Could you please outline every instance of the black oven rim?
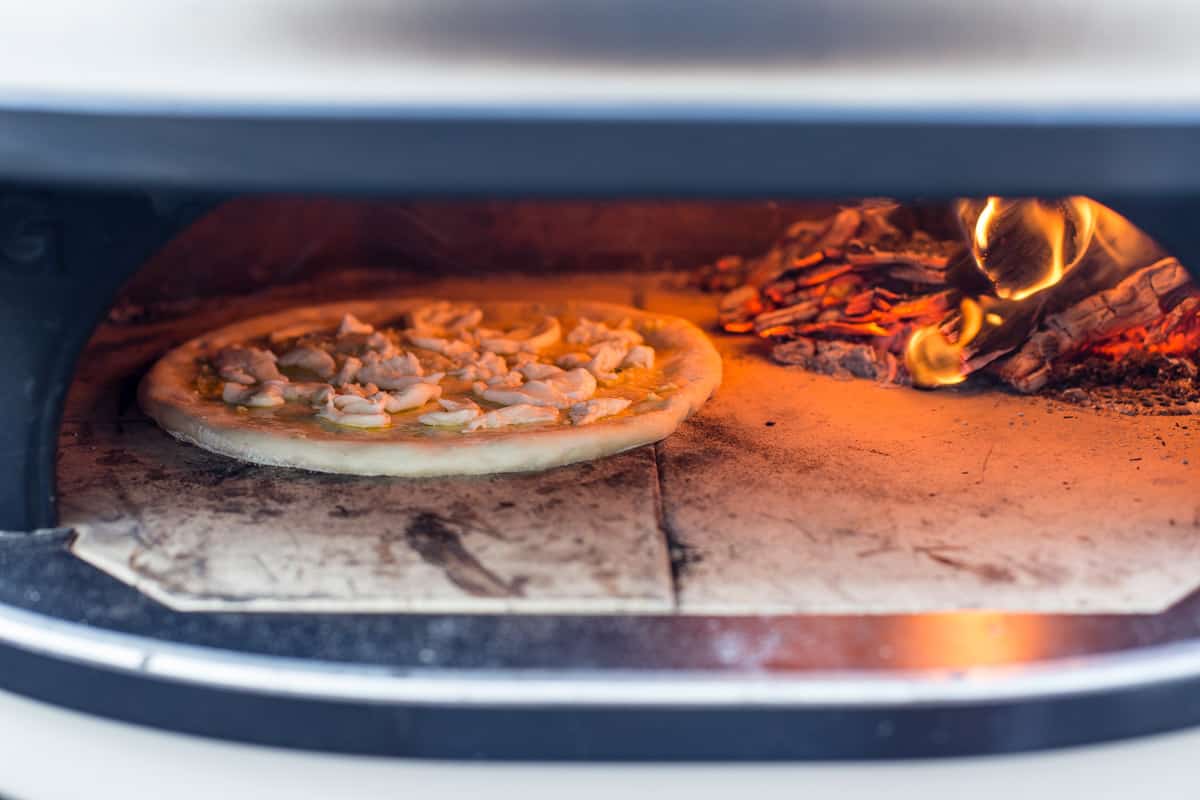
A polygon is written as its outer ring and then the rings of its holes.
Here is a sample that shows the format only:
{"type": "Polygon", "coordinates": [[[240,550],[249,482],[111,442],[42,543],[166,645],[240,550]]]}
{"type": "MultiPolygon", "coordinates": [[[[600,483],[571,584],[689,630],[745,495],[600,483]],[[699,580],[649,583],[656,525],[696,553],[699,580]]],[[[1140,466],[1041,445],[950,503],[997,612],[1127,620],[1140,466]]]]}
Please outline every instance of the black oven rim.
{"type": "Polygon", "coordinates": [[[255,192],[338,192],[435,197],[743,198],[949,197],[989,194],[1055,196],[1081,193],[1098,197],[1172,198],[1200,195],[1200,139],[1200,109],[1190,107],[1118,108],[863,108],[652,103],[441,107],[359,107],[140,103],[118,98],[86,101],[0,98],[0,180],[54,186],[130,187],[178,191],[255,192]]]}
{"type": "Polygon", "coordinates": [[[921,758],[1015,752],[1080,745],[1200,725],[1200,640],[1148,646],[1137,650],[1012,667],[871,674],[863,671],[793,674],[750,672],[729,675],[700,670],[634,670],[394,669],[256,654],[174,642],[74,623],[0,603],[0,688],[85,712],[166,729],[258,744],[338,752],[454,759],[543,760],[835,760],[869,758],[921,758]],[[708,728],[730,732],[730,738],[691,735],[708,728]],[[381,732],[374,723],[381,714],[390,720],[381,732]],[[555,736],[528,735],[533,730],[558,732],[555,736]]]}

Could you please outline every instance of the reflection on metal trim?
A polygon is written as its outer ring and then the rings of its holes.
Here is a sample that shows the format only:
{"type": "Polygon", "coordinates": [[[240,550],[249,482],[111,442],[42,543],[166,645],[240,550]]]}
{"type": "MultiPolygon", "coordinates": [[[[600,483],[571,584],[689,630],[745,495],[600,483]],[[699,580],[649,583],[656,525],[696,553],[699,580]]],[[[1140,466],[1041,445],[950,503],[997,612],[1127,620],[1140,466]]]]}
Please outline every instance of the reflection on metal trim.
{"type": "Polygon", "coordinates": [[[299,698],[419,705],[502,706],[771,707],[862,707],[970,704],[980,702],[1015,701],[1092,694],[1200,677],[1200,642],[1154,646],[1135,655],[1121,654],[1054,662],[1034,667],[914,672],[884,675],[855,672],[784,675],[725,676],[704,672],[573,671],[429,670],[399,672],[376,667],[348,667],[337,663],[261,656],[170,643],[53,620],[34,613],[0,606],[0,642],[39,654],[103,668],[203,686],[299,698]]]}

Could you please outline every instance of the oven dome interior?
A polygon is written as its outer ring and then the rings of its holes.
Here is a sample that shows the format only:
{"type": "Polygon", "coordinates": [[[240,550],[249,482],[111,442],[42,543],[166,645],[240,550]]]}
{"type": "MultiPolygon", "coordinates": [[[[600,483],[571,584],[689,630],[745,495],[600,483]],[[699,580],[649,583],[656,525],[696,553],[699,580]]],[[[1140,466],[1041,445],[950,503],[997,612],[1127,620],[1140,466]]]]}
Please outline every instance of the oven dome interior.
{"type": "MultiPolygon", "coordinates": [[[[1159,611],[1195,588],[1197,561],[1191,547],[1196,479],[1189,457],[1195,433],[1187,399],[1180,403],[1143,385],[1146,366],[1129,374],[1129,387],[1088,385],[1085,402],[1063,389],[1024,393],[984,373],[932,392],[895,385],[880,365],[901,369],[903,348],[855,379],[853,361],[779,355],[815,341],[813,353],[864,341],[844,317],[826,318],[855,298],[840,288],[846,275],[868,276],[852,288],[858,295],[876,290],[872,325],[886,325],[892,310],[913,298],[893,296],[913,269],[876,281],[861,264],[843,271],[845,243],[826,245],[820,260],[779,265],[774,284],[758,286],[763,315],[797,306],[799,295],[772,297],[769,292],[788,282],[792,293],[818,288],[835,300],[789,330],[754,336],[754,318],[722,299],[754,278],[771,251],[802,262],[796,232],[830,226],[849,209],[866,209],[857,236],[881,217],[963,247],[967,259],[987,201],[843,202],[412,201],[246,196],[216,206],[162,246],[125,285],[80,360],[64,416],[58,466],[62,523],[79,531],[76,554],[163,602],[187,610],[517,612],[517,613],[880,614],[971,609],[1060,613],[1159,611]],[[537,475],[385,482],[358,481],[237,464],[170,440],[136,408],[136,381],[164,350],[208,329],[283,307],[398,293],[467,298],[603,299],[680,315],[707,329],[725,357],[725,382],[709,405],[664,442],[593,463],[537,475]],[[427,558],[418,543],[422,536],[451,537],[461,555],[449,564],[427,558]]],[[[1058,249],[1064,286],[1076,281],[1082,223],[1068,206],[1015,206],[998,235],[1019,237],[1025,214],[1066,207],[1058,244],[1046,237],[1025,245],[1025,286],[1044,278],[1043,267],[1027,264],[1058,249]]],[[[1078,292],[1054,307],[1062,311],[1167,256],[1144,234],[1121,230],[1136,255],[1090,294],[1078,292]]],[[[947,303],[933,322],[908,320],[905,335],[922,326],[960,342],[967,307],[947,303]]],[[[1014,305],[980,308],[980,314],[1008,315],[1014,305]]],[[[896,243],[885,237],[868,243],[875,254],[896,243]]],[[[987,272],[972,274],[967,289],[985,285],[987,272]]],[[[917,281],[920,299],[938,292],[917,281]]]]}

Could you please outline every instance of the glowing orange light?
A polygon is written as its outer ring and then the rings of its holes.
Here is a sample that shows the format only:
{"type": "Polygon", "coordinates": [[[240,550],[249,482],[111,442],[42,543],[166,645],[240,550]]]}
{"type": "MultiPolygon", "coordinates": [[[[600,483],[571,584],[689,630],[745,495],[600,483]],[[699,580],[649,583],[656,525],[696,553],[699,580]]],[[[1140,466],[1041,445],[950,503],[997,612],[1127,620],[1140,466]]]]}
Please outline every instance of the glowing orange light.
{"type": "Polygon", "coordinates": [[[905,353],[905,362],[915,386],[930,387],[958,384],[965,380],[964,353],[966,346],[975,338],[982,326],[983,314],[981,306],[973,300],[966,298],[960,303],[960,325],[956,340],[952,341],[944,334],[939,326],[933,325],[917,330],[909,340],[905,353]]]}
{"type": "Polygon", "coordinates": [[[986,250],[988,242],[989,225],[995,213],[1000,198],[993,196],[988,198],[976,224],[974,233],[974,237],[976,248],[981,251],[986,250]]]}
{"type": "Polygon", "coordinates": [[[1082,259],[1092,239],[1096,217],[1094,203],[1085,197],[1070,197],[1059,200],[1013,199],[990,196],[979,209],[978,201],[961,201],[960,211],[967,219],[978,209],[971,236],[972,253],[977,266],[992,282],[997,298],[1020,301],[1057,284],[1082,259]],[[1022,252],[1018,270],[1013,269],[1013,254],[1022,252]]]}

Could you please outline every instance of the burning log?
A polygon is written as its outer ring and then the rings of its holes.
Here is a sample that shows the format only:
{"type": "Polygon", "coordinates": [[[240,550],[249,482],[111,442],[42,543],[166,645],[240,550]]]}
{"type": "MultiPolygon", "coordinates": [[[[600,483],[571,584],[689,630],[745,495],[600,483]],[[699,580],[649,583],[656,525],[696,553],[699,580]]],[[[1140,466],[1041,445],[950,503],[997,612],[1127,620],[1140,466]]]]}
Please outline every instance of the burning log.
{"type": "Polygon", "coordinates": [[[1165,316],[1168,309],[1163,307],[1176,290],[1189,284],[1189,275],[1174,258],[1166,258],[1130,275],[1113,288],[1091,296],[1059,313],[1046,317],[1041,328],[1030,336],[1016,353],[993,366],[994,374],[1018,390],[1027,393],[1036,392],[1046,385],[1054,362],[1078,353],[1091,343],[1102,341],[1134,328],[1147,325],[1165,316]]]}
{"type": "Polygon", "coordinates": [[[771,342],[773,360],[819,372],[930,386],[957,382],[982,369],[1020,392],[1039,392],[1067,361],[1093,353],[1117,357],[1138,348],[1192,357],[1200,350],[1200,295],[1177,260],[1165,258],[1151,241],[1116,214],[1083,197],[1055,201],[989,200],[960,202],[955,209],[969,234],[936,236],[905,223],[895,204],[874,202],[843,210],[826,220],[797,222],[770,252],[753,259],[725,259],[700,273],[699,284],[713,290],[731,288],[712,276],[743,278],[720,302],[720,324],[728,332],[752,333],[771,342]],[[938,368],[914,370],[922,357],[938,358],[938,368]]]}

